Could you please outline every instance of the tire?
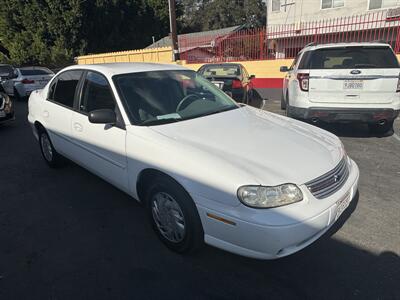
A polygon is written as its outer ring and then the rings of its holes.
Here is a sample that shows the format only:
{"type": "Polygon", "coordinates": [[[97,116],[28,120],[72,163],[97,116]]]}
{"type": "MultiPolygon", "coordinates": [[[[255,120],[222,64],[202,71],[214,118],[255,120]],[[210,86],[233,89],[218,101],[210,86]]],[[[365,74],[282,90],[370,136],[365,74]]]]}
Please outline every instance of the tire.
{"type": "Polygon", "coordinates": [[[19,94],[16,88],[14,88],[14,97],[16,101],[22,101],[23,99],[19,94]]]}
{"type": "Polygon", "coordinates": [[[49,137],[49,136],[45,130],[43,130],[39,132],[39,144],[42,155],[47,164],[52,168],[57,168],[61,166],[63,162],[63,158],[62,157],[55,149],[49,137]]]}
{"type": "Polygon", "coordinates": [[[289,96],[287,93],[286,97],[285,108],[285,115],[290,118],[292,118],[293,117],[289,103],[289,96]]]}
{"type": "Polygon", "coordinates": [[[281,100],[281,110],[286,110],[286,102],[285,101],[283,92],[282,91],[281,100]]]}
{"type": "Polygon", "coordinates": [[[153,228],[161,241],[170,249],[179,253],[184,253],[193,252],[199,249],[204,244],[204,234],[199,215],[196,207],[193,201],[187,192],[176,182],[173,179],[166,177],[157,177],[147,190],[146,197],[146,207],[149,218],[153,228]]]}
{"type": "Polygon", "coordinates": [[[369,129],[370,133],[380,135],[385,135],[394,130],[393,129],[394,120],[391,121],[389,121],[383,125],[375,124],[368,124],[369,129]]]}

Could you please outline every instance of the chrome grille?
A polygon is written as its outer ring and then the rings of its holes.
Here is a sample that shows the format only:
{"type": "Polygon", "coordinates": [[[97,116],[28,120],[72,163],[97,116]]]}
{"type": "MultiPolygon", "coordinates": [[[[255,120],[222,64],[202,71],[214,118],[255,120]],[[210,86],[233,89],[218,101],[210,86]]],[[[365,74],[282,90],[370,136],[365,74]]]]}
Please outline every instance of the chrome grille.
{"type": "Polygon", "coordinates": [[[340,162],[334,169],[319,177],[306,183],[307,187],[310,191],[316,198],[321,199],[325,198],[333,194],[343,186],[347,179],[349,175],[349,168],[347,162],[347,157],[344,157],[340,162]]]}

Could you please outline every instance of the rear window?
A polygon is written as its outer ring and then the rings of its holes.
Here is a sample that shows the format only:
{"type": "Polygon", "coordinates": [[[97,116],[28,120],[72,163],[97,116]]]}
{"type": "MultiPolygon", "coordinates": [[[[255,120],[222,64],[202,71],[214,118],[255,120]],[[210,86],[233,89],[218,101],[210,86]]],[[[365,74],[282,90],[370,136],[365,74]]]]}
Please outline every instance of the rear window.
{"type": "Polygon", "coordinates": [[[20,73],[24,76],[44,75],[48,75],[53,74],[50,70],[42,69],[20,69],[20,73]]]}
{"type": "Polygon", "coordinates": [[[240,68],[239,66],[206,66],[202,69],[201,74],[206,77],[217,76],[239,76],[241,75],[240,68]]]}
{"type": "Polygon", "coordinates": [[[387,47],[367,47],[362,47],[327,48],[313,51],[304,61],[302,68],[307,69],[353,69],[390,68],[399,68],[399,64],[396,57],[391,49],[387,47]]]}

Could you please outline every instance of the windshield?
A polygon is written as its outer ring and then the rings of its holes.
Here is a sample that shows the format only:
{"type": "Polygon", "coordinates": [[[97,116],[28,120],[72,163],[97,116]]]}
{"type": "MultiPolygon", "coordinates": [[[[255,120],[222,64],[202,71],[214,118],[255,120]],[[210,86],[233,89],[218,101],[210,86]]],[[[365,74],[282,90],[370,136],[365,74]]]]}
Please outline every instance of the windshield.
{"type": "Polygon", "coordinates": [[[119,94],[129,115],[131,123],[144,126],[157,125],[191,119],[238,108],[239,106],[223,92],[201,76],[192,71],[180,70],[169,70],[167,71],[156,71],[126,74],[114,76],[113,79],[119,94]]]}
{"type": "MultiPolygon", "coordinates": [[[[331,48],[321,49],[314,51],[310,56],[306,56],[303,60],[304,64],[309,65],[309,69],[353,69],[357,68],[361,69],[372,68],[398,68],[399,66],[398,62],[392,50],[388,47],[364,46],[357,47],[351,46],[353,47],[331,48]]],[[[307,68],[305,65],[302,68],[307,68]]]]}

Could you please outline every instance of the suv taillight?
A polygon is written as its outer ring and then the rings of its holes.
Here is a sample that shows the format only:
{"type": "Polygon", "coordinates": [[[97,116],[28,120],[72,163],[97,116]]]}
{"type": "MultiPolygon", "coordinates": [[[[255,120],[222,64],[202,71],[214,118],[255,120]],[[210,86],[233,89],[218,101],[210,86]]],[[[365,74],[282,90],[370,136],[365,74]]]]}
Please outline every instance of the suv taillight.
{"type": "Polygon", "coordinates": [[[299,82],[299,86],[302,91],[309,91],[309,74],[307,73],[298,73],[297,76],[297,78],[299,82]]]}
{"type": "Polygon", "coordinates": [[[232,88],[234,89],[243,88],[242,83],[240,80],[234,79],[232,82],[232,88]]]}
{"type": "Polygon", "coordinates": [[[399,76],[397,84],[396,92],[400,92],[400,73],[399,76]]]}

